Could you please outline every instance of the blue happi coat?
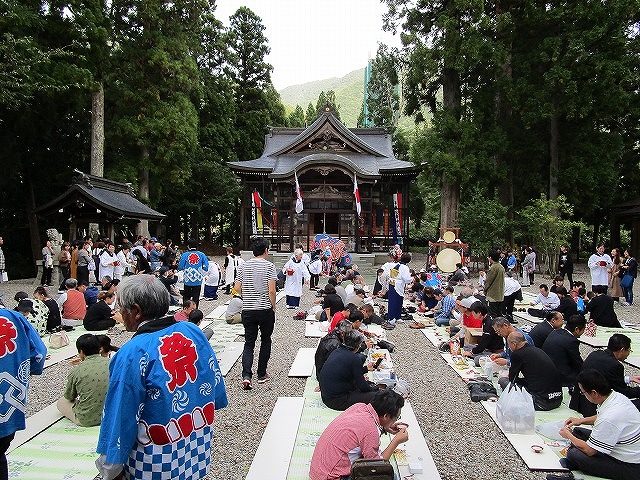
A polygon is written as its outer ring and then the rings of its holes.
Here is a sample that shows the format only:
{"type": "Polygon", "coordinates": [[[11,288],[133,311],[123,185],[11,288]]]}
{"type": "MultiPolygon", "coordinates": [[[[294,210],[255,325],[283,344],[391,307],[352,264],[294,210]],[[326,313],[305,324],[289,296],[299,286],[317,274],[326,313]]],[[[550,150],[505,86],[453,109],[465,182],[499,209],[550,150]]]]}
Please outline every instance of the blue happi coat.
{"type": "Polygon", "coordinates": [[[195,325],[188,322],[175,322],[172,317],[165,317],[142,325],[134,337],[117,352],[110,362],[110,384],[105,403],[97,452],[106,455],[106,463],[124,464],[129,478],[150,480],[161,479],[199,479],[207,475],[211,454],[212,425],[215,411],[228,405],[223,378],[215,355],[203,332],[195,325]]]}

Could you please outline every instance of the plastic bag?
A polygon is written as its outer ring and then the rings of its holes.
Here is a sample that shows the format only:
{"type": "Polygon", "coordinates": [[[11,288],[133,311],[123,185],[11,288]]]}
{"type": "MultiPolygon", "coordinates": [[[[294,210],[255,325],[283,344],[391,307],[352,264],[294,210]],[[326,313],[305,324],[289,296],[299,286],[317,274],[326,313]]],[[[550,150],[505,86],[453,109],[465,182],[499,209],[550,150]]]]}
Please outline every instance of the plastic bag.
{"type": "Polygon", "coordinates": [[[500,396],[496,406],[496,418],[498,425],[502,428],[505,433],[529,434],[535,432],[535,411],[532,397],[524,388],[510,383],[500,396]]]}
{"type": "Polygon", "coordinates": [[[535,431],[539,434],[544,436],[552,440],[559,441],[563,441],[565,440],[559,433],[565,422],[564,420],[560,420],[556,421],[540,424],[535,426],[535,431]]]}

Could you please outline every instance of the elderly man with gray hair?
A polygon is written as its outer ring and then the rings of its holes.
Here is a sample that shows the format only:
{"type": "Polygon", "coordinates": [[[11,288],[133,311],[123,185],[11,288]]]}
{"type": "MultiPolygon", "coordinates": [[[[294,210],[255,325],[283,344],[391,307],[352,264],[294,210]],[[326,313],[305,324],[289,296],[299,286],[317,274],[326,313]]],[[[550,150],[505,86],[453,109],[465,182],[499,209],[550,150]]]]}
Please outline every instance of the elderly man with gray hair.
{"type": "Polygon", "coordinates": [[[194,323],[177,321],[167,313],[169,305],[169,292],[155,276],[142,274],[125,278],[119,285],[118,300],[124,325],[134,335],[111,360],[109,386],[106,398],[97,450],[100,455],[96,464],[104,480],[111,480],[117,478],[152,478],[172,480],[202,479],[207,475],[211,458],[212,426],[216,409],[224,408],[228,403],[225,387],[215,354],[202,331],[194,323]]]}
{"type": "MultiPolygon", "coordinates": [[[[512,351],[511,358],[511,365],[509,371],[509,382],[524,387],[532,396],[535,410],[547,411],[559,407],[563,398],[561,378],[555,365],[549,356],[541,349],[529,344],[522,333],[518,331],[514,331],[507,336],[507,343],[512,351]]],[[[507,386],[501,383],[502,388],[507,386]]]]}
{"type": "Polygon", "coordinates": [[[70,278],[64,281],[65,292],[61,294],[57,300],[57,302],[61,315],[61,324],[64,326],[68,326],[73,327],[82,325],[87,309],[84,294],[77,290],[78,285],[77,280],[73,278],[70,278]]]}

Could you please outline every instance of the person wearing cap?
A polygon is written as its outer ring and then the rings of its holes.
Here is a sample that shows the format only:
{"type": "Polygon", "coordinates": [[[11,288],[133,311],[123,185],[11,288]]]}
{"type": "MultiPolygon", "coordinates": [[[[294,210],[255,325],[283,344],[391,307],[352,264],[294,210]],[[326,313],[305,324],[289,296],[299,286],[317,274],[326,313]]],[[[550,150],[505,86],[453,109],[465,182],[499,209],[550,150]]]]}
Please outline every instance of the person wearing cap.
{"type": "Polygon", "coordinates": [[[21,313],[3,308],[0,312],[0,345],[2,345],[2,354],[0,358],[0,370],[3,375],[3,395],[0,395],[0,410],[2,414],[2,420],[0,424],[0,478],[8,478],[7,460],[5,454],[13,439],[16,431],[25,430],[25,416],[27,401],[27,394],[31,375],[40,375],[43,371],[47,350],[45,345],[33,327],[21,313]]]}
{"type": "Polygon", "coordinates": [[[47,321],[49,313],[48,307],[40,300],[33,300],[26,298],[19,300],[16,310],[24,316],[31,323],[38,334],[41,338],[45,335],[47,328],[47,321]]]}

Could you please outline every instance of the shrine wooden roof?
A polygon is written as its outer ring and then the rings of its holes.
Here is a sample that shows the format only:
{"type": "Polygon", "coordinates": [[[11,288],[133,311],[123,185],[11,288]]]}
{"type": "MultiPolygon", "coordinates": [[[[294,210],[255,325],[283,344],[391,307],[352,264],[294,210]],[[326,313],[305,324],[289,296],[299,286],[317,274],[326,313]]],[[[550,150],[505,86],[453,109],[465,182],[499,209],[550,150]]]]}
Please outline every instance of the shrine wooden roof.
{"type": "Polygon", "coordinates": [[[162,220],[166,215],[156,211],[135,198],[130,184],[118,182],[100,177],[86,174],[82,172],[78,172],[77,176],[73,178],[72,184],[66,192],[50,202],[36,209],[38,215],[49,215],[61,213],[66,214],[72,213],[79,220],[100,220],[105,219],[130,220],[162,220]]]}
{"type": "Polygon", "coordinates": [[[308,166],[327,165],[341,166],[357,174],[359,178],[377,179],[385,175],[413,175],[417,172],[415,164],[394,158],[391,135],[385,128],[361,128],[349,129],[336,118],[331,109],[327,108],[307,129],[297,128],[272,128],[265,138],[265,146],[261,157],[256,159],[229,163],[230,168],[239,175],[266,175],[274,179],[291,177],[295,171],[304,170],[308,166]]]}

